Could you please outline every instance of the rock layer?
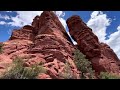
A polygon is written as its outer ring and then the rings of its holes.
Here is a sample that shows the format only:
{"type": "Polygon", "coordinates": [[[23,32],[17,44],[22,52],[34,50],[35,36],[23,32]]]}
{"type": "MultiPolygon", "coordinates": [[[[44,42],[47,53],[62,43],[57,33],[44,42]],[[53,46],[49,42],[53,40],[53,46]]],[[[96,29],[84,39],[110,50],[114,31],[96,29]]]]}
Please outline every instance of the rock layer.
{"type": "Polygon", "coordinates": [[[114,73],[118,73],[119,75],[119,66],[118,64],[119,60],[115,53],[114,52],[108,45],[104,43],[100,43],[97,37],[92,31],[92,29],[87,26],[82,20],[79,16],[75,15],[76,16],[73,16],[67,19],[67,23],[69,30],[70,34],[74,40],[78,43],[78,47],[81,52],[85,54],[88,59],[92,62],[93,69],[95,69],[95,71],[99,73],[103,71],[111,72],[114,73]]]}
{"type": "Polygon", "coordinates": [[[2,49],[2,54],[0,54],[0,74],[2,74],[6,69],[10,67],[10,65],[15,58],[18,57],[22,58],[24,61],[24,67],[30,67],[35,64],[42,65],[46,69],[46,73],[42,73],[38,74],[37,78],[40,79],[64,79],[66,75],[66,69],[67,65],[69,65],[69,70],[67,70],[69,73],[67,77],[68,78],[74,77],[75,79],[79,79],[81,74],[81,70],[79,72],[74,62],[73,53],[76,48],[78,48],[82,53],[86,55],[88,59],[92,62],[93,69],[98,73],[102,71],[105,71],[119,74],[120,69],[119,71],[120,62],[118,58],[114,52],[108,45],[104,43],[100,43],[97,37],[92,31],[82,20],[79,16],[73,16],[67,20],[67,22],[71,37],[78,43],[77,45],[73,45],[73,44],[70,38],[66,32],[65,29],[61,23],[56,15],[51,11],[44,11],[40,16],[36,16],[33,20],[32,24],[30,25],[26,25],[19,29],[15,30],[13,30],[12,34],[9,40],[0,44],[3,44],[2,49]]]}
{"type": "Polygon", "coordinates": [[[42,63],[44,67],[47,71],[47,72],[45,75],[44,73],[39,75],[38,78],[45,79],[50,78],[55,79],[64,78],[59,75],[61,74],[62,72],[64,77],[64,71],[66,63],[69,63],[71,70],[71,71],[75,78],[79,78],[80,73],[77,69],[74,63],[72,54],[75,49],[70,38],[66,32],[63,26],[56,15],[51,11],[45,11],[40,15],[42,16],[36,16],[33,20],[32,25],[27,25],[17,30],[13,30],[12,34],[10,38],[7,42],[4,42],[4,47],[3,45],[4,53],[5,55],[9,57],[10,60],[12,60],[17,56],[21,57],[25,62],[24,65],[25,67],[29,67],[32,65],[37,63],[38,64],[42,63]]]}

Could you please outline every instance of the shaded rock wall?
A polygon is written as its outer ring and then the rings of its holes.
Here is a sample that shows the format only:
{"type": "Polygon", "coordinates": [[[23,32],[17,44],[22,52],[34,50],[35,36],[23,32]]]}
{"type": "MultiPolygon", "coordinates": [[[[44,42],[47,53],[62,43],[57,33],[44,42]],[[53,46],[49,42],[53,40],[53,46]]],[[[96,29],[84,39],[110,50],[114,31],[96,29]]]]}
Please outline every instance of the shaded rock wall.
{"type": "Polygon", "coordinates": [[[73,38],[78,44],[78,47],[80,51],[86,55],[88,59],[92,62],[92,65],[96,72],[106,71],[115,73],[119,73],[119,66],[118,64],[119,60],[117,56],[114,52],[108,45],[104,43],[100,43],[97,37],[92,31],[92,29],[87,26],[82,20],[79,16],[75,15],[76,16],[73,16],[69,18],[68,17],[67,23],[69,30],[70,34],[73,38]]]}

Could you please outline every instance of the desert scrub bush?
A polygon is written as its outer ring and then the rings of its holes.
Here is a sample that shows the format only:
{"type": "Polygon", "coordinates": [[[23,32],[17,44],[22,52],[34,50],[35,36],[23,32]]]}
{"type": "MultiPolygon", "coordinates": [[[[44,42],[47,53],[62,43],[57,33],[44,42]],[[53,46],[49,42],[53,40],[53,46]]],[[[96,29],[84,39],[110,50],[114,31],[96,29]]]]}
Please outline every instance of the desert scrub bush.
{"type": "Polygon", "coordinates": [[[100,79],[120,79],[120,76],[114,75],[110,73],[106,72],[101,72],[99,76],[100,79]]]}
{"type": "Polygon", "coordinates": [[[69,63],[65,63],[64,72],[60,73],[59,72],[59,76],[65,79],[76,79],[76,76],[72,74],[74,73],[70,72],[72,71],[70,67],[69,63]]]}
{"type": "Polygon", "coordinates": [[[37,75],[40,73],[45,73],[46,71],[43,67],[43,66],[36,65],[38,64],[31,66],[33,67],[24,67],[23,64],[24,63],[22,59],[18,57],[17,56],[13,62],[14,64],[11,69],[5,72],[1,78],[2,79],[36,79],[37,75]]]}
{"type": "Polygon", "coordinates": [[[4,44],[0,43],[0,54],[3,52],[3,48],[4,44]]]}
{"type": "Polygon", "coordinates": [[[78,70],[81,71],[81,77],[79,78],[83,79],[87,78],[85,76],[86,73],[89,73],[89,77],[90,79],[94,79],[94,69],[93,71],[91,63],[88,59],[84,58],[87,57],[83,54],[78,50],[78,49],[74,51],[74,58],[75,64],[78,70]]]}

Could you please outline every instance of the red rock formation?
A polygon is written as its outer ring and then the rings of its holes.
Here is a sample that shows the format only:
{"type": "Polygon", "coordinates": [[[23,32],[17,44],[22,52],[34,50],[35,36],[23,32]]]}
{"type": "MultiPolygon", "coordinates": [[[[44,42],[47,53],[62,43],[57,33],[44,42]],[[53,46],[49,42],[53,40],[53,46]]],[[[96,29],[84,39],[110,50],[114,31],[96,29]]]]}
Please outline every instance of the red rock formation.
{"type": "MultiPolygon", "coordinates": [[[[1,74],[12,64],[12,60],[16,58],[16,56],[21,57],[24,61],[24,67],[30,67],[35,64],[42,64],[45,69],[46,69],[46,73],[42,73],[38,75],[37,79],[62,79],[64,78],[66,63],[68,63],[70,68],[70,74],[72,74],[75,78],[79,79],[81,77],[79,77],[81,72],[77,70],[76,65],[75,65],[72,53],[77,48],[79,48],[81,52],[83,52],[92,63],[93,67],[96,71],[97,72],[106,71],[115,73],[119,73],[119,70],[120,62],[118,58],[111,48],[106,44],[102,43],[100,43],[96,35],[93,34],[91,29],[81,20],[79,16],[74,16],[68,19],[67,22],[70,32],[71,35],[74,40],[77,41],[78,45],[74,46],[70,38],[66,32],[63,26],[56,15],[51,11],[45,11],[40,15],[42,16],[36,16],[33,20],[32,25],[26,25],[23,27],[17,30],[13,30],[12,34],[9,40],[5,42],[1,43],[4,45],[2,47],[3,51],[1,55],[0,53],[0,74],[1,74]]],[[[86,77],[88,76],[86,73],[86,77]]]]}
{"type": "Polygon", "coordinates": [[[18,30],[13,30],[12,34],[9,40],[18,39],[23,40],[21,39],[26,40],[33,40],[34,38],[34,32],[33,34],[34,28],[31,26],[27,25],[22,28],[18,30]]]}
{"type": "Polygon", "coordinates": [[[114,52],[107,44],[101,43],[99,41],[96,35],[92,32],[91,28],[90,28],[84,23],[80,17],[75,15],[75,16],[70,17],[67,21],[68,29],[69,27],[70,34],[75,41],[77,41],[78,45],[79,48],[81,52],[85,54],[87,57],[92,63],[92,65],[96,72],[106,71],[114,73],[119,73],[119,68],[118,64],[119,60],[115,53],[114,52]]]}
{"type": "Polygon", "coordinates": [[[32,26],[28,25],[24,26],[24,27],[17,30],[13,30],[12,34],[9,40],[10,41],[4,42],[3,50],[5,51],[3,53],[7,56],[8,56],[10,60],[12,60],[17,56],[21,57],[25,61],[24,65],[25,67],[29,67],[34,64],[38,63],[38,64],[42,63],[44,67],[45,69],[46,67],[47,72],[46,74],[42,74],[38,76],[38,78],[45,79],[49,78],[58,79],[63,78],[59,76],[61,72],[64,73],[65,63],[69,63],[73,74],[74,74],[76,78],[79,78],[79,72],[74,64],[72,54],[74,50],[74,47],[70,39],[63,26],[56,15],[51,11],[45,11],[40,15],[42,16],[36,16],[33,21],[32,24],[32,26]]]}
{"type": "Polygon", "coordinates": [[[5,71],[9,66],[10,68],[10,64],[12,63],[12,61],[9,57],[9,56],[4,55],[6,54],[1,54],[0,57],[0,76],[4,71],[5,73],[5,71]]]}

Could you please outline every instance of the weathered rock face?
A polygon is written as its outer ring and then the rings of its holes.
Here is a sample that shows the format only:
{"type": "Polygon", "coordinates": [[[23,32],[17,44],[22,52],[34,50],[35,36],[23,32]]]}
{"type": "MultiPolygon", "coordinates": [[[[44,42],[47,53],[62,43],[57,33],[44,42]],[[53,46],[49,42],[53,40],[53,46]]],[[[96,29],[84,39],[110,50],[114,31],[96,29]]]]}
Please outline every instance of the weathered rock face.
{"type": "Polygon", "coordinates": [[[114,52],[107,44],[101,43],[99,41],[96,35],[92,32],[91,28],[90,28],[82,21],[80,17],[75,15],[75,16],[70,17],[67,21],[68,29],[69,27],[70,34],[75,41],[77,41],[79,50],[86,55],[88,59],[92,62],[92,65],[96,72],[106,71],[115,73],[119,73],[119,67],[117,62],[119,62],[119,60],[115,53],[114,52]]]}
{"type": "Polygon", "coordinates": [[[34,33],[34,28],[31,26],[27,25],[22,28],[18,30],[13,30],[12,34],[9,40],[17,39],[24,40],[33,40],[34,39],[34,35],[33,31],[34,33]]]}
{"type": "Polygon", "coordinates": [[[0,74],[1,76],[3,72],[5,72],[6,68],[7,70],[9,66],[10,68],[10,66],[12,62],[12,61],[9,57],[9,56],[4,55],[6,54],[1,54],[0,57],[0,74]]]}
{"type": "Polygon", "coordinates": [[[36,16],[32,23],[32,26],[36,28],[37,29],[36,33],[39,33],[36,35],[43,34],[48,34],[51,35],[49,34],[53,35],[58,36],[62,38],[64,38],[71,42],[72,43],[71,39],[70,38],[66,32],[63,26],[56,15],[51,11],[44,11],[39,18],[39,16],[36,16]]]}
{"type": "Polygon", "coordinates": [[[118,58],[111,48],[106,44],[104,43],[100,43],[96,35],[92,33],[92,30],[83,22],[79,16],[74,16],[68,19],[67,22],[70,33],[70,34],[75,41],[77,41],[78,45],[73,45],[73,44],[70,38],[66,32],[63,26],[56,15],[51,11],[45,11],[40,15],[42,16],[36,16],[33,20],[32,25],[26,25],[23,27],[17,30],[13,30],[12,34],[9,40],[0,44],[3,44],[2,49],[2,54],[0,54],[0,74],[1,74],[8,68],[9,68],[12,63],[12,62],[17,56],[23,59],[24,61],[24,67],[30,67],[35,64],[41,65],[41,63],[46,70],[46,73],[42,73],[38,75],[37,79],[64,79],[65,74],[66,76],[66,63],[69,64],[69,69],[71,70],[67,70],[68,73],[69,71],[69,76],[67,77],[71,78],[71,76],[77,79],[79,79],[81,74],[81,72],[77,70],[76,66],[74,62],[73,55],[74,50],[77,48],[83,53],[87,56],[87,57],[92,63],[92,65],[96,72],[106,71],[119,74],[120,69],[119,71],[120,62],[118,58]]]}
{"type": "Polygon", "coordinates": [[[37,64],[42,63],[44,67],[47,71],[47,72],[45,75],[44,73],[39,75],[38,78],[45,79],[57,79],[64,78],[60,76],[61,72],[64,76],[64,71],[66,63],[69,63],[70,65],[72,75],[73,74],[75,78],[79,78],[80,73],[77,69],[73,61],[73,57],[72,54],[75,49],[72,43],[70,38],[66,32],[64,28],[56,15],[51,11],[45,11],[40,15],[42,16],[36,16],[33,21],[32,24],[32,26],[28,25],[24,26],[25,27],[18,29],[20,30],[15,30],[13,31],[10,39],[9,40],[9,41],[2,43],[4,44],[3,48],[4,52],[3,53],[11,60],[12,60],[17,56],[21,57],[25,61],[24,65],[25,67],[29,67],[34,64],[39,63],[37,64]]]}
{"type": "Polygon", "coordinates": [[[96,56],[100,56],[100,52],[99,50],[100,48],[97,36],[95,36],[92,32],[92,30],[88,27],[86,25],[80,18],[79,16],[74,16],[70,18],[67,20],[68,27],[70,32],[70,34],[75,41],[77,41],[78,45],[78,46],[80,50],[81,51],[89,58],[95,57],[96,56]]]}

